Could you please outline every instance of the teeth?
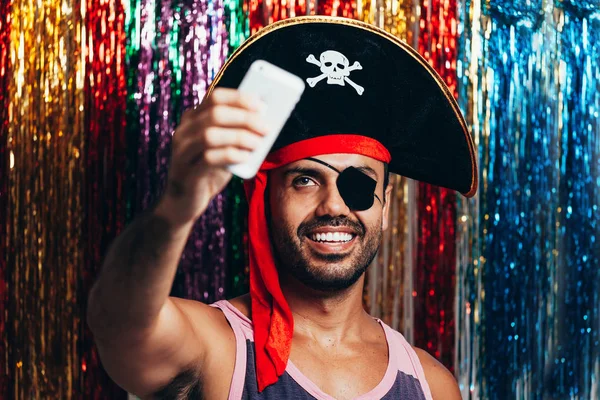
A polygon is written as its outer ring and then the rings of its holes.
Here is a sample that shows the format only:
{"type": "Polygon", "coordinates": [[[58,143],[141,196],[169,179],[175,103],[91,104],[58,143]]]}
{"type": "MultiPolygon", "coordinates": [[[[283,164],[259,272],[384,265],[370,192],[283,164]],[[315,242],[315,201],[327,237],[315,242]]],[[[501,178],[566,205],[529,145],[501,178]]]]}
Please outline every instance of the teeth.
{"type": "Polygon", "coordinates": [[[347,242],[353,239],[353,234],[337,232],[332,233],[331,231],[327,233],[320,233],[312,234],[311,237],[312,240],[320,242],[347,242]]]}

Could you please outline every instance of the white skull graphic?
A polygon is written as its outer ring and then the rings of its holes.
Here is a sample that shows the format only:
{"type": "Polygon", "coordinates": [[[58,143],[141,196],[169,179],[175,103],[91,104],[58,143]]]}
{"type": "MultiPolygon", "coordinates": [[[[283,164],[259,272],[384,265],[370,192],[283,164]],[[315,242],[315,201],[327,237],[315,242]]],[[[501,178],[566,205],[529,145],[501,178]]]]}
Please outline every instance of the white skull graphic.
{"type": "Polygon", "coordinates": [[[312,53],[306,58],[306,62],[319,66],[322,74],[318,76],[306,79],[310,87],[314,87],[319,82],[327,77],[327,83],[343,86],[347,83],[354,88],[359,95],[363,95],[364,88],[349,79],[350,72],[356,70],[363,70],[361,65],[357,60],[351,67],[349,64],[348,58],[339,52],[331,50],[327,50],[320,54],[320,60],[317,60],[312,53]]]}
{"type": "Polygon", "coordinates": [[[323,52],[320,56],[321,68],[321,72],[327,75],[327,84],[335,84],[344,86],[344,77],[348,77],[351,71],[348,71],[349,61],[344,55],[336,51],[330,50],[323,52]]]}

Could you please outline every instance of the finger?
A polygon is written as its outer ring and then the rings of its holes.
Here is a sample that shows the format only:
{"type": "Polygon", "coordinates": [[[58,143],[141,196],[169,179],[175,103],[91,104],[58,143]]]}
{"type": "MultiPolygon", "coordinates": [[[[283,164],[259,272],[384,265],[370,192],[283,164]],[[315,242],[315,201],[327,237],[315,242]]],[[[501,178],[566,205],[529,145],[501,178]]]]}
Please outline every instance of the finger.
{"type": "Polygon", "coordinates": [[[204,156],[207,152],[211,152],[215,150],[223,150],[229,148],[235,148],[241,152],[246,152],[251,153],[257,146],[260,141],[260,137],[249,132],[244,132],[239,136],[243,139],[236,139],[237,134],[228,132],[228,138],[224,140],[220,138],[216,140],[221,140],[220,145],[214,146],[207,146],[204,139],[197,137],[183,139],[178,145],[176,150],[173,154],[173,162],[186,165],[200,163],[204,161],[204,156]],[[240,147],[235,144],[240,142],[240,147]]]}
{"type": "Polygon", "coordinates": [[[253,96],[252,95],[244,94],[235,89],[225,88],[217,88],[199,104],[184,111],[181,118],[182,123],[198,115],[204,111],[218,105],[228,105],[228,106],[257,111],[261,109],[260,101],[253,96]]]}
{"type": "Polygon", "coordinates": [[[251,157],[251,152],[234,147],[223,147],[221,148],[211,149],[205,152],[203,156],[202,160],[206,165],[215,167],[218,166],[224,166],[236,164],[245,162],[251,157]]]}
{"type": "Polygon", "coordinates": [[[236,89],[226,88],[216,88],[196,109],[200,112],[218,105],[225,105],[233,107],[251,110],[258,111],[263,107],[261,100],[250,94],[243,93],[236,89]]]}
{"type": "Polygon", "coordinates": [[[220,105],[207,110],[195,119],[199,126],[208,127],[217,126],[227,128],[239,128],[249,130],[261,135],[265,135],[269,132],[269,128],[260,114],[256,112],[251,112],[238,108],[228,106],[220,105]]]}
{"type": "Polygon", "coordinates": [[[204,143],[206,149],[230,146],[236,147],[250,151],[255,150],[262,142],[263,137],[249,130],[237,129],[229,129],[214,127],[206,130],[205,133],[204,143]]]}

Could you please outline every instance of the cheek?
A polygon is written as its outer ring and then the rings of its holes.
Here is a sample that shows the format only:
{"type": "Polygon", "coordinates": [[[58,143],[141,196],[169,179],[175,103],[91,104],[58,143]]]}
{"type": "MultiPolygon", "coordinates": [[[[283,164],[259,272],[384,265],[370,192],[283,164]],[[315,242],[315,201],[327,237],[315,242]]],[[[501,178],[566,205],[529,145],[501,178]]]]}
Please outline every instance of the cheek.
{"type": "Polygon", "coordinates": [[[366,234],[371,235],[375,233],[378,234],[382,231],[382,218],[381,211],[373,212],[361,212],[357,214],[359,220],[367,230],[366,234]]]}
{"type": "Polygon", "coordinates": [[[271,200],[272,222],[274,226],[279,228],[279,231],[283,230],[295,232],[300,224],[305,220],[308,219],[310,207],[293,196],[286,195],[285,193],[281,193],[272,197],[271,200]]]}

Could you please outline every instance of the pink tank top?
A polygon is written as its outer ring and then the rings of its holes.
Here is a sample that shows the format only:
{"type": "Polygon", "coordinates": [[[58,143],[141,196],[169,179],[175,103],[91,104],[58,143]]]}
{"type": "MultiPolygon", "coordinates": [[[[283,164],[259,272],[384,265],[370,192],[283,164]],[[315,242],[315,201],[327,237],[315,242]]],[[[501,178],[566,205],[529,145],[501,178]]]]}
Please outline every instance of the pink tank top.
{"type": "MultiPolygon", "coordinates": [[[[262,393],[258,393],[257,387],[254,354],[254,343],[252,322],[231,304],[226,299],[210,305],[221,309],[234,332],[236,341],[236,357],[234,371],[228,399],[233,400],[279,400],[283,399],[298,400],[336,400],[331,396],[325,393],[297,369],[290,359],[285,372],[276,383],[266,388],[262,393]]],[[[355,400],[396,400],[400,399],[421,400],[432,400],[431,393],[418,357],[411,346],[400,333],[394,330],[377,318],[384,330],[389,350],[389,360],[386,372],[380,383],[370,391],[356,398],[355,400]]]]}

